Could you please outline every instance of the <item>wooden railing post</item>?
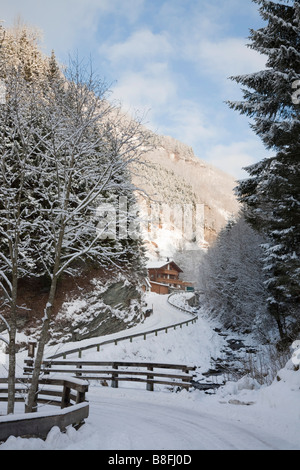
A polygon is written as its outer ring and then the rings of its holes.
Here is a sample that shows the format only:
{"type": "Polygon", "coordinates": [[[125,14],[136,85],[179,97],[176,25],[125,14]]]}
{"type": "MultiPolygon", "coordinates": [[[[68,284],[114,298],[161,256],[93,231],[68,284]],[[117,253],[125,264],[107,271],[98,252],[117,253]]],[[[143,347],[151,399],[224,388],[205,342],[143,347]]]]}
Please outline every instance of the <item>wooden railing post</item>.
{"type": "MultiPolygon", "coordinates": [[[[78,371],[77,370],[75,374],[76,376],[77,377],[83,376],[82,375],[82,373],[78,371]]],[[[75,367],[78,369],[82,369],[82,365],[80,364],[75,367]]]]}
{"type": "Polygon", "coordinates": [[[79,390],[77,391],[76,404],[81,403],[83,403],[85,400],[85,392],[83,391],[79,391],[79,390]]]}
{"type": "MultiPolygon", "coordinates": [[[[189,370],[185,369],[187,370],[183,370],[183,373],[184,371],[187,375],[187,376],[186,380],[184,377],[182,380],[183,382],[187,381],[185,382],[190,383],[191,377],[189,375],[189,370]]],[[[190,385],[187,385],[186,390],[189,391],[189,389],[190,385]]]]}
{"type": "Polygon", "coordinates": [[[70,387],[65,384],[64,383],[62,396],[61,407],[62,409],[67,407],[70,406],[70,387]]]}
{"type": "MultiPolygon", "coordinates": [[[[118,388],[118,373],[112,373],[112,380],[111,387],[114,388],[118,388]]],[[[118,365],[114,364],[113,365],[113,369],[118,369],[118,365]]]]}
{"type": "MultiPolygon", "coordinates": [[[[151,382],[147,382],[146,390],[147,389],[149,391],[154,391],[154,384],[151,382]]],[[[153,379],[153,375],[149,375],[151,374],[147,375],[147,380],[151,380],[153,379]]],[[[148,365],[147,370],[152,371],[153,371],[153,367],[149,366],[148,365]]]]}
{"type": "Polygon", "coordinates": [[[44,374],[50,374],[50,370],[48,369],[51,369],[51,362],[48,362],[44,361],[43,364],[43,368],[42,370],[44,374]]]}
{"type": "Polygon", "coordinates": [[[28,357],[34,358],[35,354],[35,350],[36,344],[37,344],[35,340],[31,340],[30,342],[29,340],[28,347],[28,357]]]}

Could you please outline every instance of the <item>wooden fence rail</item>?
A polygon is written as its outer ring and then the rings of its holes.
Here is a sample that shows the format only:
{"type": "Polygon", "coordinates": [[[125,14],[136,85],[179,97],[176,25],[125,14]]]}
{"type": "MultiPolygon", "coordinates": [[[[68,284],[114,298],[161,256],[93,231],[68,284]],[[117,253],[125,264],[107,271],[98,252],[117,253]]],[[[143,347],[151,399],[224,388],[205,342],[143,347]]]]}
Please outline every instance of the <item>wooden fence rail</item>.
{"type": "Polygon", "coordinates": [[[113,344],[117,345],[119,341],[130,340],[131,343],[134,338],[143,337],[146,341],[146,337],[151,334],[155,334],[157,336],[158,332],[163,331],[168,332],[168,330],[175,329],[178,327],[181,328],[185,325],[187,326],[191,323],[195,323],[197,320],[197,315],[194,315],[188,312],[193,317],[186,320],[171,325],[158,328],[138,333],[126,335],[121,337],[108,340],[101,341],[88,345],[79,347],[55,354],[48,357],[48,359],[56,359],[61,357],[65,359],[69,355],[77,353],[79,358],[83,357],[82,356],[82,351],[95,348],[100,352],[100,347],[109,344],[113,344]]]}
{"type": "MultiPolygon", "coordinates": [[[[133,362],[86,361],[52,360],[44,360],[41,373],[54,375],[59,374],[70,374],[75,377],[81,378],[85,380],[110,381],[112,387],[117,388],[119,382],[124,381],[145,383],[147,390],[154,391],[154,384],[159,384],[189,389],[194,376],[189,373],[197,369],[196,367],[179,364],[149,363],[133,362]],[[173,370],[182,372],[181,373],[175,372],[173,370]]],[[[33,359],[25,359],[24,374],[31,374],[33,370],[33,359]]]]}
{"type": "MultiPolygon", "coordinates": [[[[72,425],[76,428],[80,427],[89,414],[89,404],[86,402],[85,397],[88,390],[88,384],[84,381],[69,377],[60,379],[54,378],[39,379],[39,387],[36,394],[35,412],[31,413],[17,413],[13,415],[0,416],[0,441],[4,441],[11,435],[16,437],[29,436],[45,438],[53,426],[58,426],[61,431],[65,430],[67,426],[72,425]],[[47,410],[42,412],[38,410],[38,404],[43,404],[59,406],[62,409],[57,412],[47,410]]],[[[25,403],[26,397],[30,383],[29,378],[23,377],[16,379],[16,394],[15,401],[25,403]]],[[[0,378],[0,401],[7,401],[7,379],[0,378]]]]}

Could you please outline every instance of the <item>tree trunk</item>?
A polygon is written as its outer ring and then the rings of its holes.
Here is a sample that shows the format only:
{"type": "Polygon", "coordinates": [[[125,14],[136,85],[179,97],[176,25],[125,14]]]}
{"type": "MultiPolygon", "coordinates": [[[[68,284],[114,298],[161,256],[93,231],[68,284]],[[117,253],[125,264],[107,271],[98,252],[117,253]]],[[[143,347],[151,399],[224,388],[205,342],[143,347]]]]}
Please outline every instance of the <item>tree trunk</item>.
{"type": "Polygon", "coordinates": [[[277,304],[270,306],[270,314],[272,315],[276,322],[280,337],[281,341],[283,341],[286,339],[286,335],[284,331],[282,320],[279,307],[278,304],[277,304]]]}
{"type": "Polygon", "coordinates": [[[8,397],[7,410],[7,414],[14,414],[15,396],[15,381],[16,359],[16,330],[15,326],[11,326],[9,334],[9,344],[8,348],[9,352],[9,358],[8,381],[8,397]]]}
{"type": "MultiPolygon", "coordinates": [[[[11,312],[9,334],[9,344],[8,348],[9,356],[8,384],[8,393],[7,414],[14,414],[15,396],[15,382],[16,360],[16,348],[17,316],[17,299],[18,283],[17,258],[17,254],[15,256],[13,270],[12,294],[11,303],[11,312]]],[[[15,254],[17,251],[15,249],[15,254]]]]}
{"type": "Polygon", "coordinates": [[[57,283],[57,276],[53,276],[50,291],[48,300],[47,304],[45,308],[45,314],[44,318],[36,355],[34,363],[34,369],[25,407],[25,412],[28,413],[35,411],[36,394],[38,389],[38,384],[44,352],[45,346],[47,344],[49,327],[52,314],[54,301],[55,299],[57,283]]]}

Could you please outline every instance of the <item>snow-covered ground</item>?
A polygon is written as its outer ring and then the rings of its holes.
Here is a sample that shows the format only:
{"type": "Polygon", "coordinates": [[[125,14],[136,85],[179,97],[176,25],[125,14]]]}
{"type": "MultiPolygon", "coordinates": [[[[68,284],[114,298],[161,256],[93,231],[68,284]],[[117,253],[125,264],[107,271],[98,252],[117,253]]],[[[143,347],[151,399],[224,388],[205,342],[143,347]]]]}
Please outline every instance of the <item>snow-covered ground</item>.
{"type": "MultiPolygon", "coordinates": [[[[300,370],[295,371],[291,359],[278,374],[281,380],[276,380],[269,386],[263,386],[246,376],[236,382],[230,381],[210,396],[199,390],[172,392],[162,386],[156,386],[154,392],[146,391],[143,384],[121,383],[118,389],[103,386],[91,381],[87,398],[90,404],[90,414],[84,425],[76,432],[71,426],[66,433],[60,433],[58,428],[53,428],[45,441],[38,439],[10,438],[0,446],[0,450],[11,449],[45,449],[146,450],[259,449],[300,449],[300,370]]],[[[125,341],[104,346],[98,353],[95,348],[83,352],[83,360],[126,360],[168,362],[181,363],[198,366],[198,376],[211,367],[211,357],[215,358],[221,355],[226,340],[214,331],[215,325],[205,317],[200,317],[196,323],[185,326],[181,329],[169,329],[167,334],[161,331],[158,335],[148,335],[145,341],[143,337],[134,339],[133,342],[125,341]]],[[[144,324],[137,326],[129,331],[137,332],[169,325],[189,318],[187,314],[171,307],[167,303],[167,297],[149,293],[148,300],[149,307],[153,305],[154,314],[145,320],[144,324]]],[[[59,350],[71,349],[79,344],[70,344],[59,346],[59,350]]],[[[53,354],[58,351],[52,347],[46,354],[53,354]]],[[[24,354],[20,353],[19,358],[21,369],[24,354]]],[[[121,332],[113,336],[122,336],[121,332]]]]}

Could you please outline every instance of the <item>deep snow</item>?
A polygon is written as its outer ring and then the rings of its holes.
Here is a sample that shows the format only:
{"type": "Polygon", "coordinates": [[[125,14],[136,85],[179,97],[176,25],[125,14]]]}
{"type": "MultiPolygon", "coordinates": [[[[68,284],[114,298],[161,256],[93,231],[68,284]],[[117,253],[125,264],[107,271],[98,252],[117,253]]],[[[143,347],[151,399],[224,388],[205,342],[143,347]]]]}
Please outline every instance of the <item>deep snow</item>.
{"type": "MultiPolygon", "coordinates": [[[[275,379],[270,386],[261,386],[255,381],[246,376],[237,381],[229,381],[210,396],[199,390],[172,392],[162,386],[156,386],[154,392],[147,392],[143,384],[121,383],[118,390],[103,386],[91,381],[87,398],[90,403],[90,414],[84,425],[77,432],[70,426],[66,433],[60,433],[58,428],[53,428],[45,441],[38,439],[10,438],[0,446],[0,450],[52,449],[138,450],[142,449],[155,450],[173,449],[177,450],[226,449],[300,449],[300,370],[295,371],[291,359],[278,374],[280,380],[275,379]]],[[[204,316],[200,316],[197,322],[181,329],[169,329],[167,334],[162,332],[157,335],[149,335],[145,341],[143,337],[134,339],[132,343],[128,340],[105,346],[98,353],[95,348],[82,353],[84,360],[141,360],[164,362],[174,362],[194,365],[198,366],[198,377],[211,366],[211,358],[220,356],[226,340],[214,331],[215,324],[204,316]]],[[[188,314],[175,309],[168,304],[166,297],[148,293],[148,304],[153,306],[154,313],[141,324],[131,329],[132,332],[144,331],[178,322],[187,318],[188,314]]],[[[52,347],[47,350],[47,355],[54,354],[60,350],[71,349],[79,344],[69,343],[56,347],[52,347]]],[[[26,353],[20,353],[18,358],[20,370],[26,353]]],[[[79,343],[84,344],[96,342],[94,339],[79,343]]],[[[121,332],[112,336],[123,336],[121,332]]],[[[76,358],[76,354],[67,358],[76,358]]]]}

